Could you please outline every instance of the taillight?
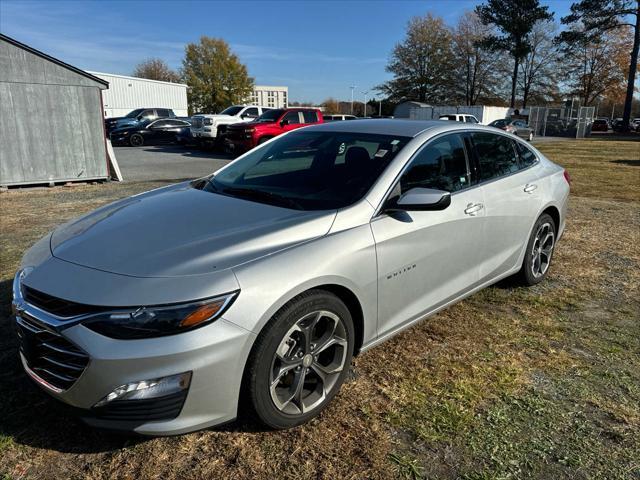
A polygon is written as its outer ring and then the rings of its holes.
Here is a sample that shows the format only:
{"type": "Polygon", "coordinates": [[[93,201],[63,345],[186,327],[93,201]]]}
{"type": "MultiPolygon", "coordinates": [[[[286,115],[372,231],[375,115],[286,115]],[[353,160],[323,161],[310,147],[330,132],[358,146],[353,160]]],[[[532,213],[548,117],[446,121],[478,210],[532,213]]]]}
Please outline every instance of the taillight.
{"type": "Polygon", "coordinates": [[[569,174],[565,169],[563,172],[563,175],[566,181],[570,186],[571,184],[571,178],[569,174]]]}

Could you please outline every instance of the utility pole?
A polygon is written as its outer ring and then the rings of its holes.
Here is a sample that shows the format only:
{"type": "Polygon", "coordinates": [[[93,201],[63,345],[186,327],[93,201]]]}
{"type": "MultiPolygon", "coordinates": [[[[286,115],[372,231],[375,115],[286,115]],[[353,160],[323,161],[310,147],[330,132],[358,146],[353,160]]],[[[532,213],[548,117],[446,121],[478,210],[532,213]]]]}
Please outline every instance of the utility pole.
{"type": "Polygon", "coordinates": [[[363,117],[366,117],[367,113],[367,106],[366,102],[367,94],[370,92],[368,91],[363,91],[364,98],[363,109],[363,117]]]}
{"type": "Polygon", "coordinates": [[[354,95],[354,91],[357,87],[355,84],[349,87],[351,90],[351,115],[353,115],[353,109],[354,95]]]}
{"type": "Polygon", "coordinates": [[[378,116],[380,117],[382,116],[381,113],[382,100],[379,100],[379,112],[378,116]]]}

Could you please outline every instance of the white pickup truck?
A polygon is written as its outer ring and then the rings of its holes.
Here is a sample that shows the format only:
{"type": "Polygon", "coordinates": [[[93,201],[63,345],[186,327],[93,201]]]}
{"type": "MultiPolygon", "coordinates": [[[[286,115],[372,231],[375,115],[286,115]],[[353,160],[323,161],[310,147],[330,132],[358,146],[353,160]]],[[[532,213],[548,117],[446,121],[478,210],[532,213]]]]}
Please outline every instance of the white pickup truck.
{"type": "Polygon", "coordinates": [[[228,125],[243,122],[248,122],[254,120],[263,113],[272,109],[264,107],[252,105],[234,105],[226,109],[219,114],[200,114],[192,116],[192,121],[190,129],[192,137],[197,141],[202,143],[209,142],[217,143],[223,133],[228,125]]]}

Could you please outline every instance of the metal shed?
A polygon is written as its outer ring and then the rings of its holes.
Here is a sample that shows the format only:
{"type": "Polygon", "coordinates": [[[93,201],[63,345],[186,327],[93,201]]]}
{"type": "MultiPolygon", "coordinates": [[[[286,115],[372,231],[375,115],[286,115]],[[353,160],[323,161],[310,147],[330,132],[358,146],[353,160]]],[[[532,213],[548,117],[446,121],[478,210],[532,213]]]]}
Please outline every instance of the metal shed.
{"type": "Polygon", "coordinates": [[[102,108],[101,91],[109,86],[107,82],[8,37],[0,33],[0,182],[2,186],[104,179],[109,175],[107,160],[102,108]]]}

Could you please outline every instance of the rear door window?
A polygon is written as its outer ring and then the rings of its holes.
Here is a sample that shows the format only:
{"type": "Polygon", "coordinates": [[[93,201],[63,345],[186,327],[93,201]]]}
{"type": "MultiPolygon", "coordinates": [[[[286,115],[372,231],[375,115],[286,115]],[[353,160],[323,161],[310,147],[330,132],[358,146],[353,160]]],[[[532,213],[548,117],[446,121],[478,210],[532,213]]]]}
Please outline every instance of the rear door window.
{"type": "Polygon", "coordinates": [[[480,181],[486,181],[501,177],[515,172],[519,170],[518,159],[513,141],[506,136],[482,132],[471,132],[475,151],[479,166],[479,177],[480,181]]]}
{"type": "Polygon", "coordinates": [[[157,112],[158,116],[161,117],[169,117],[170,115],[170,113],[168,109],[158,109],[157,112]]]}
{"type": "Polygon", "coordinates": [[[422,148],[411,162],[409,168],[401,177],[400,184],[402,193],[416,187],[436,189],[451,192],[459,191],[469,187],[470,179],[467,158],[463,141],[459,134],[451,134],[435,140],[422,148]]]}

